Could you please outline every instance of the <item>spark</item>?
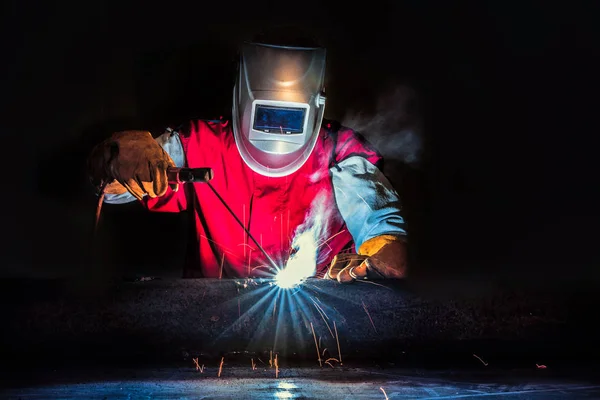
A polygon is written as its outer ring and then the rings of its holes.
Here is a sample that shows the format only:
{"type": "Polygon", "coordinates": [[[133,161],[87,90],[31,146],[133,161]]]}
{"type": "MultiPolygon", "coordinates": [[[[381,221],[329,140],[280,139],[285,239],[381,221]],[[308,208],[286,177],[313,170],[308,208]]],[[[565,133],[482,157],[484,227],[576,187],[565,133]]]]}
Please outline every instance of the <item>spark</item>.
{"type": "Polygon", "coordinates": [[[318,244],[318,247],[320,247],[324,245],[328,242],[335,238],[337,236],[345,232],[346,230],[347,229],[343,229],[343,230],[333,235],[327,239],[322,242],[323,243],[318,244]]]}
{"type": "Polygon", "coordinates": [[[322,368],[322,359],[321,359],[318,345],[317,341],[316,336],[312,322],[310,323],[314,339],[317,353],[319,363],[322,368]]]}
{"type": "Polygon", "coordinates": [[[345,323],[346,321],[346,320],[340,313],[335,306],[332,306],[333,310],[335,311],[337,315],[339,315],[342,321],[340,322],[345,323]]]}
{"type": "Polygon", "coordinates": [[[373,321],[369,312],[366,305],[365,304],[363,300],[362,303],[362,304],[365,311],[376,333],[377,333],[377,331],[373,321]]]}
{"type": "Polygon", "coordinates": [[[313,300],[313,303],[318,312],[321,316],[327,327],[333,339],[335,337],[332,330],[331,329],[326,320],[324,315],[319,308],[319,306],[313,300]]]}
{"type": "Polygon", "coordinates": [[[321,245],[319,247],[323,245],[326,245],[329,249],[330,252],[334,250],[333,249],[329,244],[325,242],[326,243],[324,243],[321,245]]]}
{"type": "Polygon", "coordinates": [[[372,209],[371,207],[362,196],[355,191],[355,193],[367,206],[371,211],[372,209]]]}
{"type": "Polygon", "coordinates": [[[232,249],[227,248],[218,242],[207,237],[208,236],[200,235],[200,238],[203,238],[210,242],[214,243],[214,244],[224,250],[222,251],[231,254],[229,255],[235,256],[235,254],[230,250],[232,249]]]}
{"type": "Polygon", "coordinates": [[[260,265],[252,268],[252,271],[256,271],[254,270],[265,268],[272,269],[272,266],[265,264],[261,265],[260,265]]]}
{"type": "Polygon", "coordinates": [[[385,397],[385,400],[389,400],[389,399],[384,389],[382,388],[384,387],[380,387],[380,389],[383,393],[385,397]]]}
{"type": "Polygon", "coordinates": [[[324,361],[325,363],[331,366],[331,368],[334,368],[333,364],[330,363],[330,361],[335,361],[339,363],[339,362],[340,361],[335,358],[331,357],[324,361]]]}
{"type": "Polygon", "coordinates": [[[329,242],[337,236],[345,232],[347,230],[345,229],[333,235],[316,246],[319,248],[323,246],[323,245],[327,245],[327,247],[331,250],[329,251],[334,251],[328,243],[329,242]]]}
{"type": "MultiPolygon", "coordinates": [[[[320,309],[320,310],[325,316],[329,321],[329,318],[321,306],[319,305],[313,300],[313,302],[318,309],[320,309]]],[[[316,295],[315,298],[317,298],[316,295]]]]}
{"type": "Polygon", "coordinates": [[[222,369],[224,362],[224,357],[222,357],[219,368],[218,373],[218,377],[222,376],[221,375],[222,369]]]}
{"type": "Polygon", "coordinates": [[[370,284],[382,287],[389,290],[393,291],[394,290],[382,284],[377,283],[372,281],[364,280],[355,280],[355,282],[367,283],[370,284]]]}
{"type": "Polygon", "coordinates": [[[251,364],[252,370],[256,370],[256,364],[253,360],[253,357],[251,360],[251,364]]]}
{"type": "Polygon", "coordinates": [[[477,358],[484,366],[488,366],[488,363],[487,363],[481,358],[475,354],[472,355],[477,358]]]}
{"type": "Polygon", "coordinates": [[[340,365],[343,365],[342,360],[341,352],[340,347],[339,339],[336,325],[335,321],[333,322],[335,333],[336,339],[338,351],[338,353],[340,365]]]}
{"type": "Polygon", "coordinates": [[[251,259],[252,249],[250,249],[248,256],[248,262],[247,271],[247,275],[250,276],[251,268],[251,259]]]}
{"type": "Polygon", "coordinates": [[[204,370],[204,364],[201,366],[199,365],[198,358],[194,358],[192,359],[195,365],[196,370],[201,372],[202,374],[204,370]]]}
{"type": "Polygon", "coordinates": [[[341,189],[337,187],[336,186],[335,190],[340,192],[347,198],[348,198],[347,194],[341,189]]]}
{"type": "Polygon", "coordinates": [[[547,369],[547,366],[543,364],[537,364],[536,362],[536,367],[539,369],[547,369]]]}
{"type": "Polygon", "coordinates": [[[272,352],[273,354],[272,349],[270,352],[269,365],[271,369],[273,366],[273,356],[272,352]]]}
{"type": "Polygon", "coordinates": [[[278,377],[279,371],[278,356],[276,353],[274,362],[275,366],[275,373],[277,379],[278,377]]]}
{"type": "Polygon", "coordinates": [[[219,279],[222,279],[223,273],[223,269],[225,257],[225,253],[222,254],[222,255],[220,267],[220,274],[219,279]]]}

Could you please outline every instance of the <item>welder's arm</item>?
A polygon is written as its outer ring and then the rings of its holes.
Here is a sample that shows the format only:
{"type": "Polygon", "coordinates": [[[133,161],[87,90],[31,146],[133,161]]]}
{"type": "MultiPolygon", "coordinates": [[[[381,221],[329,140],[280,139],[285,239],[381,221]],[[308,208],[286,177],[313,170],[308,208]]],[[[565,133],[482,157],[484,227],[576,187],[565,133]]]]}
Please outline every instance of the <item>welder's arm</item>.
{"type": "MultiPolygon", "coordinates": [[[[185,167],[185,158],[183,149],[178,132],[166,132],[154,140],[164,149],[174,163],[176,167],[185,167]]],[[[104,202],[111,204],[121,204],[133,202],[137,200],[128,190],[117,182],[113,182],[110,186],[104,198],[104,202]]]]}
{"type": "Polygon", "coordinates": [[[389,181],[380,170],[363,157],[354,156],[346,159],[331,168],[331,173],[337,205],[358,250],[358,254],[341,254],[335,257],[326,276],[342,283],[352,282],[356,279],[370,279],[403,278],[406,274],[407,263],[405,222],[401,214],[401,206],[399,196],[389,181]]]}

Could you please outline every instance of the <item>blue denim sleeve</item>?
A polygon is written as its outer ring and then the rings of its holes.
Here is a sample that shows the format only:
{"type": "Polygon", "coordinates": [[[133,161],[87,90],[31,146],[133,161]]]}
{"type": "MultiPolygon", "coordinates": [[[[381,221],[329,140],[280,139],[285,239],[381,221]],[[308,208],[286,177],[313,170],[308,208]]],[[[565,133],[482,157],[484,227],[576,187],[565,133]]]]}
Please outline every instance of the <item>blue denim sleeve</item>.
{"type": "Polygon", "coordinates": [[[346,159],[330,169],[337,206],[355,243],[356,250],[366,241],[374,237],[385,234],[400,235],[406,236],[405,222],[401,214],[401,206],[399,196],[389,181],[380,170],[363,157],[354,156],[346,159]]]}
{"type": "MultiPolygon", "coordinates": [[[[182,145],[177,132],[167,132],[156,138],[156,140],[171,158],[177,167],[184,167],[185,163],[185,157],[182,145]]],[[[110,194],[105,194],[104,202],[110,204],[122,204],[136,201],[136,198],[128,192],[116,195],[110,194]]]]}

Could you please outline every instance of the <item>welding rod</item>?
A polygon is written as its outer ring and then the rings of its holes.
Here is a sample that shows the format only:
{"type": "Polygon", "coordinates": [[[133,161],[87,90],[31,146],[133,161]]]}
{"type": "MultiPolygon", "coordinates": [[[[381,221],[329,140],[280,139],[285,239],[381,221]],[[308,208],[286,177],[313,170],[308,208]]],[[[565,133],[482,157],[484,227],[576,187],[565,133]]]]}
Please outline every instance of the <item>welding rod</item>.
{"type": "Polygon", "coordinates": [[[215,195],[243,229],[248,236],[267,259],[274,268],[276,272],[278,270],[278,266],[274,261],[248,230],[225,201],[219,194],[209,181],[213,179],[214,175],[212,168],[178,168],[172,167],[167,170],[168,179],[170,184],[193,183],[206,183],[215,195]]]}

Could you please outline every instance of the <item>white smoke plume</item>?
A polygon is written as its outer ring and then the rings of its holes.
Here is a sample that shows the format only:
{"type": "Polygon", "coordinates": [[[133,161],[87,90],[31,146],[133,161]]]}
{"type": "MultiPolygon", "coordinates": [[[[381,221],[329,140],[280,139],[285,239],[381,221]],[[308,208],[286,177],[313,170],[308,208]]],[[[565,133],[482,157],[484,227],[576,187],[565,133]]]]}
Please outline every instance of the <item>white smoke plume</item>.
{"type": "Polygon", "coordinates": [[[331,221],[332,215],[332,211],[331,207],[327,207],[327,196],[321,193],[316,196],[311,205],[306,215],[305,220],[295,231],[292,246],[294,252],[286,264],[285,268],[278,272],[276,279],[278,286],[284,288],[289,288],[301,283],[304,279],[314,276],[316,272],[316,267],[318,263],[319,247],[326,238],[328,230],[328,225],[331,221]]]}
{"type": "Polygon", "coordinates": [[[345,115],[341,122],[344,126],[351,128],[360,133],[371,143],[376,147],[386,160],[405,163],[412,166],[418,166],[420,160],[423,143],[420,118],[417,114],[416,103],[417,99],[415,90],[405,85],[400,85],[393,88],[378,99],[374,112],[350,112],[345,115]]]}

